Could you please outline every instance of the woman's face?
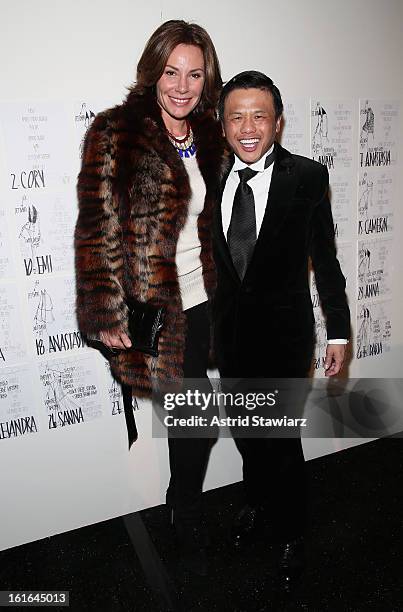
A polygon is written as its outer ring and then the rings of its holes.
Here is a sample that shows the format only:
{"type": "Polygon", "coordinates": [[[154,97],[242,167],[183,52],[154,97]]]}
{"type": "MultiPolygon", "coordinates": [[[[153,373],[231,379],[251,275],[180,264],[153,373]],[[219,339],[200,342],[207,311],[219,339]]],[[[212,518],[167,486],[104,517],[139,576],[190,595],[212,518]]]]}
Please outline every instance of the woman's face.
{"type": "Polygon", "coordinates": [[[178,44],[169,57],[163,73],[156,85],[157,100],[162,110],[162,116],[167,129],[172,131],[177,123],[187,117],[200,101],[205,81],[205,70],[203,52],[198,46],[183,44],[178,44]]]}

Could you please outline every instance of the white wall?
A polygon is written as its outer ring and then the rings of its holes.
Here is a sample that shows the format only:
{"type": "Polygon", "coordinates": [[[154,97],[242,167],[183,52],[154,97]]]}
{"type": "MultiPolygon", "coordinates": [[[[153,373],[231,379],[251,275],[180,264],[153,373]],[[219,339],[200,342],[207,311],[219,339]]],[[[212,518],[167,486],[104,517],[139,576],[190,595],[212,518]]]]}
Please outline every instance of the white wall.
{"type": "MultiPolygon", "coordinates": [[[[90,355],[102,410],[86,423],[48,430],[45,406],[37,369],[45,360],[35,354],[27,293],[32,286],[19,267],[18,224],[14,216],[15,194],[10,191],[10,155],[7,127],[17,100],[22,108],[55,102],[62,120],[73,116],[79,100],[119,102],[134,78],[136,62],[150,33],[162,22],[171,18],[183,18],[205,25],[216,45],[225,80],[243,69],[260,69],[272,77],[286,99],[352,99],[357,110],[359,98],[403,100],[401,69],[403,54],[401,31],[403,8],[401,0],[340,0],[336,3],[316,0],[290,0],[284,3],[272,0],[250,0],[246,3],[208,0],[201,2],[153,0],[146,3],[129,1],[42,0],[34,5],[27,0],[18,0],[13,4],[2,1],[3,14],[0,53],[2,60],[0,162],[1,183],[0,192],[0,241],[10,240],[10,253],[15,272],[4,274],[0,286],[16,293],[18,316],[6,320],[0,312],[0,348],[6,322],[13,321],[12,334],[19,335],[26,344],[26,355],[12,364],[21,389],[22,404],[36,414],[40,428],[36,434],[0,440],[2,502],[0,512],[0,550],[162,502],[168,478],[166,441],[151,438],[149,404],[142,402],[136,415],[140,437],[129,456],[126,449],[126,435],[123,415],[112,415],[108,393],[111,383],[102,360],[88,348],[68,354],[79,362],[83,355],[90,355]]],[[[402,244],[403,216],[399,205],[403,179],[398,171],[395,207],[392,320],[393,324],[393,350],[375,359],[352,361],[349,374],[358,377],[402,377],[403,325],[400,314],[403,305],[402,270],[402,244]]],[[[206,489],[240,479],[240,461],[231,440],[221,440],[214,449],[206,480],[206,489]]],[[[54,140],[62,139],[65,149],[61,171],[65,180],[62,194],[66,207],[75,210],[74,190],[75,172],[79,164],[73,123],[55,124],[54,140]]],[[[360,440],[304,440],[306,459],[327,454],[360,440]]],[[[0,404],[0,422],[20,409],[10,397],[0,404]]],[[[47,361],[57,369],[68,355],[47,356],[47,361]]],[[[10,367],[0,364],[0,379],[10,379],[10,367]]],[[[402,121],[398,137],[399,159],[403,159],[402,121]]],[[[71,278],[70,273],[63,271],[54,274],[55,282],[71,278]]],[[[355,287],[350,296],[353,318],[355,317],[355,287]]],[[[356,211],[356,200],[350,204],[356,211]]]]}

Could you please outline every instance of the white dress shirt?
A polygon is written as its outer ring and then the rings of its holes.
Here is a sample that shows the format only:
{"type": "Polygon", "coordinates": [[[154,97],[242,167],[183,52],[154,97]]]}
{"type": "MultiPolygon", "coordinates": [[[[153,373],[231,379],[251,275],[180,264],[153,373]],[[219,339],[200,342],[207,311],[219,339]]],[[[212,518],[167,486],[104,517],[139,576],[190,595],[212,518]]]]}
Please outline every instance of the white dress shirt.
{"type": "Polygon", "coordinates": [[[274,144],[267,153],[267,154],[257,161],[249,166],[235,155],[235,162],[227,179],[223,194],[222,203],[222,221],[224,234],[226,239],[230,223],[234,198],[236,190],[240,181],[238,171],[247,167],[258,172],[255,176],[248,181],[248,185],[252,188],[255,204],[256,226],[256,235],[258,236],[260,231],[266,207],[274,163],[265,169],[264,167],[266,156],[274,150],[274,144]]]}
{"type": "MultiPolygon", "coordinates": [[[[240,181],[238,171],[248,167],[258,173],[247,182],[253,191],[255,205],[256,227],[256,236],[258,237],[263,220],[266,208],[274,164],[271,164],[268,168],[264,168],[266,156],[270,154],[274,148],[274,143],[266,154],[253,164],[248,165],[235,155],[235,162],[230,172],[224,188],[221,208],[223,232],[226,239],[231,219],[233,203],[236,190],[240,181]]],[[[327,344],[346,344],[349,342],[345,339],[330,339],[327,344]]]]}

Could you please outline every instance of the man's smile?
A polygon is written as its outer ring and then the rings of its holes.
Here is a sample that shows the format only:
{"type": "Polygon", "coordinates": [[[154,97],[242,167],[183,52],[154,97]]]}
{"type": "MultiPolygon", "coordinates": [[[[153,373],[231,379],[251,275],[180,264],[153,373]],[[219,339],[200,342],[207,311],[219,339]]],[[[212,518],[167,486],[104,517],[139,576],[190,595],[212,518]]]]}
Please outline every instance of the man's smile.
{"type": "Polygon", "coordinates": [[[244,150],[249,151],[254,151],[257,147],[258,143],[259,145],[260,139],[258,138],[249,138],[247,139],[240,139],[239,141],[244,150]]]}

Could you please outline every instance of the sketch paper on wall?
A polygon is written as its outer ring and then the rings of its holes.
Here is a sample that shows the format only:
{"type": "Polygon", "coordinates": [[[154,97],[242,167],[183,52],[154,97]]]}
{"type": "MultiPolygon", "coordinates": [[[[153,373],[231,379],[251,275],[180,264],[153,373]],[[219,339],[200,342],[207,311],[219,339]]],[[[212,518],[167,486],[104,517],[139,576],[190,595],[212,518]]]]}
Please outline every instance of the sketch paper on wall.
{"type": "Polygon", "coordinates": [[[353,157],[353,103],[349,100],[333,100],[317,98],[311,98],[311,158],[326,166],[329,171],[344,171],[351,170],[353,157]]]}
{"type": "Polygon", "coordinates": [[[307,101],[300,99],[288,100],[284,105],[283,118],[283,128],[281,136],[281,145],[292,153],[305,156],[309,156],[309,124],[307,117],[308,106],[307,101]]]}
{"type": "Polygon", "coordinates": [[[76,215],[76,209],[71,204],[67,195],[54,195],[44,192],[38,197],[30,193],[17,196],[14,207],[16,235],[15,242],[18,246],[18,254],[22,273],[26,276],[47,276],[55,272],[67,272],[73,275],[74,269],[73,237],[76,215]]]}
{"type": "Polygon", "coordinates": [[[86,347],[83,337],[79,331],[75,313],[75,283],[73,278],[55,278],[39,279],[30,281],[27,295],[30,317],[34,354],[39,357],[47,355],[59,355],[86,347]]]}
{"type": "Polygon", "coordinates": [[[389,169],[378,172],[372,169],[361,170],[359,174],[358,195],[358,225],[357,232],[359,236],[373,237],[379,235],[391,234],[393,227],[393,212],[394,190],[396,176],[394,171],[389,169]]]}
{"type": "Polygon", "coordinates": [[[390,297],[392,290],[391,286],[392,248],[392,239],[362,241],[358,242],[358,267],[357,271],[358,289],[358,293],[357,297],[358,301],[364,301],[382,297],[383,298],[390,297]]]}
{"type": "Polygon", "coordinates": [[[98,377],[95,365],[91,356],[60,359],[55,359],[39,363],[39,376],[42,392],[44,410],[47,418],[48,430],[87,422],[102,417],[102,402],[99,391],[98,377]]]}
{"type": "Polygon", "coordinates": [[[38,407],[32,400],[32,387],[33,373],[30,367],[24,366],[20,366],[17,368],[6,368],[0,372],[0,440],[4,440],[36,433],[40,430],[40,417],[38,407]]]}
{"type": "Polygon", "coordinates": [[[357,316],[356,337],[356,359],[371,359],[379,357],[391,350],[392,334],[391,313],[392,303],[390,299],[386,301],[370,303],[363,303],[358,306],[357,316]]]}
{"type": "Polygon", "coordinates": [[[73,145],[72,133],[69,127],[69,116],[68,111],[64,104],[58,103],[36,101],[30,102],[17,102],[11,103],[2,103],[1,108],[4,120],[3,125],[6,159],[9,170],[10,187],[15,192],[39,192],[46,188],[63,188],[71,177],[73,145]]]}
{"type": "Polygon", "coordinates": [[[397,159],[398,131],[398,125],[399,103],[393,100],[384,100],[360,99],[359,124],[359,166],[362,168],[383,168],[396,165],[397,159]]]}

